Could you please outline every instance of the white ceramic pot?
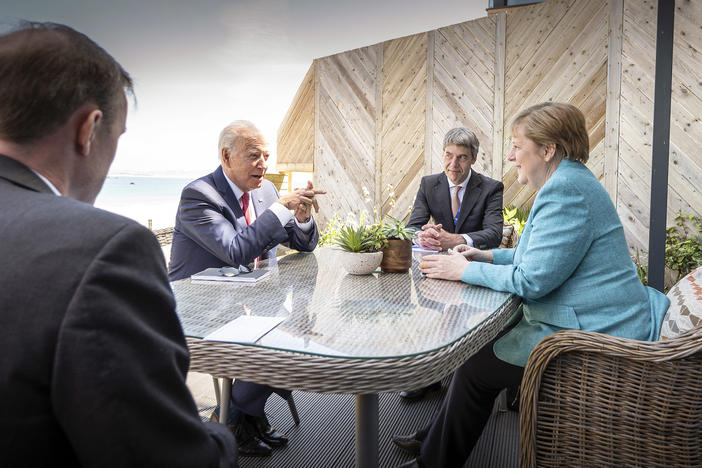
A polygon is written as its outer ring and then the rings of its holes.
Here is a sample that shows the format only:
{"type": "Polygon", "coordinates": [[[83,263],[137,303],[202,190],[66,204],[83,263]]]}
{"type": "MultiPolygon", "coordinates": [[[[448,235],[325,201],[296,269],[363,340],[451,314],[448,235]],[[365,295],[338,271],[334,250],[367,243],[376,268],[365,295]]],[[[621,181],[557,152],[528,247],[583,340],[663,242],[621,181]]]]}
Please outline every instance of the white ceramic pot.
{"type": "Polygon", "coordinates": [[[382,251],[377,252],[363,253],[349,252],[342,250],[338,250],[339,261],[344,268],[349,274],[360,275],[370,274],[378,268],[382,260],[383,256],[382,251]]]}

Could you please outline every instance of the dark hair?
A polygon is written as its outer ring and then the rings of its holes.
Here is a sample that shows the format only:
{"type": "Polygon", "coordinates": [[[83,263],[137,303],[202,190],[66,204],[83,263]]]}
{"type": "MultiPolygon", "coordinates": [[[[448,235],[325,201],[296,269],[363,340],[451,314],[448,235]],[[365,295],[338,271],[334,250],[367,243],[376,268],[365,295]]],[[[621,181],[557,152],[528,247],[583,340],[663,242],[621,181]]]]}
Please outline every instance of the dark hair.
{"type": "Polygon", "coordinates": [[[544,102],[527,108],[519,112],[512,122],[513,134],[518,126],[522,126],[525,136],[540,146],[552,143],[556,145],[556,155],[559,159],[566,158],[584,163],[589,160],[589,139],[587,131],[585,117],[579,109],[571,104],[555,102],[544,102]]]}
{"type": "Polygon", "coordinates": [[[68,120],[76,110],[86,103],[93,103],[101,110],[106,123],[110,123],[115,116],[120,100],[126,91],[132,93],[132,79],[116,60],[87,36],[65,25],[50,23],[22,22],[18,29],[0,36],[0,137],[15,143],[30,143],[53,131],[68,120]]]}

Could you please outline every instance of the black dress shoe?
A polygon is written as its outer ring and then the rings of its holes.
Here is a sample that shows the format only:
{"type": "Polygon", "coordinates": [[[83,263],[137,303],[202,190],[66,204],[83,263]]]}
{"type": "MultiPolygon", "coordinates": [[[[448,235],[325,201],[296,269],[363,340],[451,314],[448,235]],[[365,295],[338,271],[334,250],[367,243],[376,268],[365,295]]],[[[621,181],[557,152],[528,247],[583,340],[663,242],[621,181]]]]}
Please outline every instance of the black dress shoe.
{"type": "Polygon", "coordinates": [[[422,438],[421,440],[416,433],[409,435],[405,435],[393,436],[392,442],[400,448],[414,456],[419,456],[422,443],[422,438]]]}
{"type": "Polygon", "coordinates": [[[257,429],[259,438],[272,447],[279,447],[284,446],[288,443],[288,439],[286,436],[270,426],[266,416],[265,415],[261,417],[253,417],[253,421],[257,429]]]}
{"type": "Polygon", "coordinates": [[[441,388],[441,382],[435,382],[425,387],[409,391],[404,391],[399,394],[403,399],[412,401],[413,400],[417,400],[423,398],[427,393],[440,390],[441,388]]]}
{"type": "Polygon", "coordinates": [[[237,444],[239,456],[264,457],[269,456],[273,453],[271,447],[260,439],[257,434],[257,429],[247,417],[241,417],[238,423],[229,427],[235,437],[237,444]]]}
{"type": "Polygon", "coordinates": [[[421,462],[419,458],[415,459],[398,466],[397,468],[424,468],[424,466],[421,462]]]}

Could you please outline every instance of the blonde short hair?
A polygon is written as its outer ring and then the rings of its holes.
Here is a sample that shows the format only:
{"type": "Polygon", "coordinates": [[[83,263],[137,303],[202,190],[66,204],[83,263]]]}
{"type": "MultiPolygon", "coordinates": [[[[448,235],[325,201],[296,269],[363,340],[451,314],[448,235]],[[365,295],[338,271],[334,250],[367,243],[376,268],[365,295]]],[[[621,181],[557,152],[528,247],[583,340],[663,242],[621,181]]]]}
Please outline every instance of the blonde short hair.
{"type": "Polygon", "coordinates": [[[528,107],[523,110],[513,119],[511,127],[513,134],[518,126],[522,128],[524,136],[541,146],[551,144],[556,144],[556,157],[560,159],[564,158],[585,163],[589,160],[589,140],[584,116],[578,108],[570,104],[554,102],[545,102],[528,107]]]}

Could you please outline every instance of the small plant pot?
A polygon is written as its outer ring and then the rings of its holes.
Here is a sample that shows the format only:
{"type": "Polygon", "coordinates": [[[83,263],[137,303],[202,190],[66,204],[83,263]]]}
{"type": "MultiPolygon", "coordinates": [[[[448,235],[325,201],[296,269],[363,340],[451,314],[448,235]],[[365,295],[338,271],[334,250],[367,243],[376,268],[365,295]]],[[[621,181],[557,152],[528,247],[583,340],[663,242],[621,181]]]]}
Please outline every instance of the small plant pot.
{"type": "Polygon", "coordinates": [[[412,264],[412,244],[410,240],[390,239],[389,238],[387,247],[383,251],[383,257],[380,265],[382,272],[399,272],[397,273],[407,272],[410,268],[412,264]]]}
{"type": "Polygon", "coordinates": [[[376,270],[380,264],[383,258],[383,251],[366,253],[354,252],[348,252],[343,250],[339,250],[338,253],[341,265],[349,274],[358,275],[362,275],[369,274],[376,270]]]}

